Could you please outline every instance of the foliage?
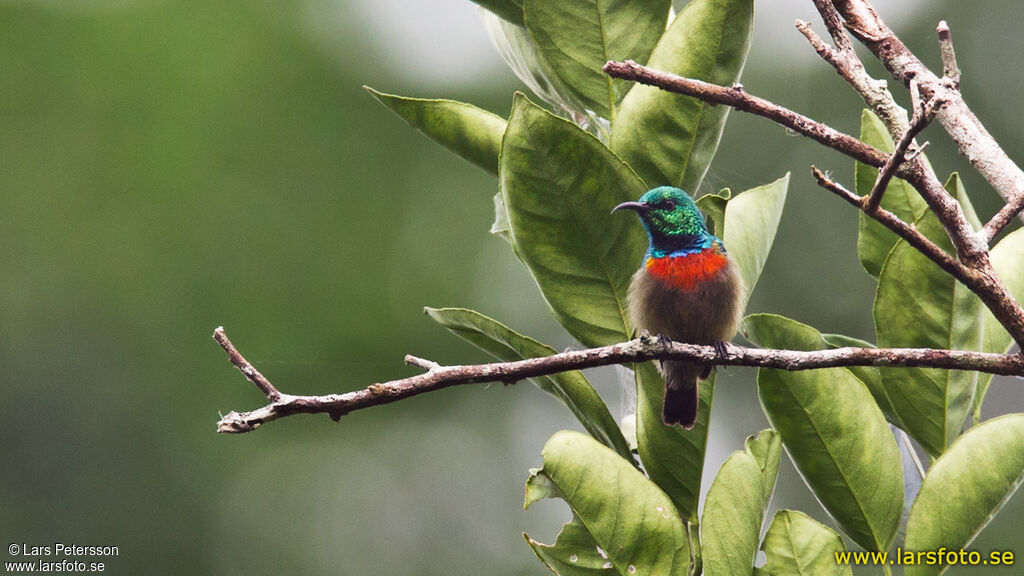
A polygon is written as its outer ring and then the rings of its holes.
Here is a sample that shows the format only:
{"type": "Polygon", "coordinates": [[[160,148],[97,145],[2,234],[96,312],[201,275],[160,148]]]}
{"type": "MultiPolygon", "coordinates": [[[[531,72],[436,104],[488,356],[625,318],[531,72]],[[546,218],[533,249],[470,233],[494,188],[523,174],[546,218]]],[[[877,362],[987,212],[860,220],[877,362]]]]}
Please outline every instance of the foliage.
{"type": "MultiPolygon", "coordinates": [[[[543,448],[543,467],[529,476],[526,504],[550,497],[567,501],[574,515],[551,546],[526,538],[539,559],[557,574],[638,573],[677,574],[850,574],[833,557],[846,548],[838,534],[797,511],[780,510],[761,539],[783,445],[807,483],[847,537],[867,550],[888,551],[895,546],[905,503],[901,454],[890,426],[905,429],[935,460],[905,524],[908,548],[962,547],[985,525],[1024,476],[1021,421],[1016,415],[987,422],[958,439],[973,402],[976,415],[988,380],[971,373],[931,369],[835,368],[801,372],[760,369],[757,380],[761,404],[773,427],[752,438],[722,466],[709,489],[703,515],[697,514],[709,419],[713,407],[714,377],[702,386],[699,418],[692,430],[664,426],[660,418],[664,382],[651,362],[637,366],[636,458],[599,395],[581,372],[534,379],[537,385],[563,402],[593,437],[559,431],[543,448]],[[962,493],[953,519],[941,510],[948,493],[962,493]],[[754,568],[757,549],[765,551],[766,565],[754,568]]],[[[660,69],[722,85],[738,82],[751,42],[753,14],[752,0],[695,0],[670,21],[670,3],[659,0],[586,1],[482,0],[489,28],[510,66],[550,110],[517,92],[508,121],[467,104],[371,93],[422,133],[498,177],[493,233],[505,238],[531,274],[557,321],[585,347],[624,341],[635,333],[626,314],[625,293],[647,243],[635,221],[609,215],[612,207],[658,185],[676,185],[696,194],[718,145],[728,110],[649,87],[626,85],[599,72],[606,59],[634,59],[660,69]]],[[[862,266],[878,282],[873,314],[879,346],[1005,351],[1011,340],[985,312],[977,297],[895,235],[861,215],[857,247],[862,266]]],[[[698,198],[698,204],[739,265],[749,293],[754,289],[775,238],[789,182],[789,176],[733,196],[728,190],[698,198]]],[[[502,360],[553,354],[555,350],[476,312],[462,309],[426,310],[431,319],[502,360]]],[[[873,345],[774,315],[758,314],[745,318],[744,336],[761,346],[804,350],[873,345]]],[[[911,186],[895,178],[882,204],[948,250],[951,246],[941,227],[911,186]]],[[[1024,279],[1012,264],[1024,250],[1024,235],[1015,232],[993,249],[993,261],[1016,297],[1024,293],[1024,279]]],[[[885,151],[894,145],[875,115],[863,113],[861,139],[885,151]]],[[[961,180],[953,173],[946,187],[979,227],[961,180]]],[[[878,171],[858,163],[855,186],[861,195],[871,189],[878,171]]]]}

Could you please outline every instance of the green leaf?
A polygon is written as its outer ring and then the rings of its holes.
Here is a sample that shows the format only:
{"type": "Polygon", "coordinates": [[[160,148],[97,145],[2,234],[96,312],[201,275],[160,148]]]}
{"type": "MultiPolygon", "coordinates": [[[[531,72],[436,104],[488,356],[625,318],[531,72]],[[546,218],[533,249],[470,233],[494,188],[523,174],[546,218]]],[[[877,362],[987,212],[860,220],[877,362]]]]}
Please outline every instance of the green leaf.
{"type": "Polygon", "coordinates": [[[687,430],[679,426],[666,426],[662,420],[665,384],[663,379],[651,361],[636,366],[637,400],[637,431],[638,451],[645,470],[649,476],[672,500],[680,514],[687,520],[696,521],[710,416],[714,397],[715,373],[699,384],[699,399],[698,416],[693,429],[687,430]]]}
{"type": "Polygon", "coordinates": [[[498,159],[502,137],[506,128],[506,121],[499,116],[471,105],[450,100],[435,100],[403,97],[379,92],[367,86],[363,88],[383,104],[405,120],[412,126],[454,153],[493,174],[497,175],[498,159]]]}
{"type": "Polygon", "coordinates": [[[748,300],[762,271],[772,246],[781,217],[789,182],[789,173],[772,183],[748,190],[729,200],[725,210],[723,242],[731,257],[738,264],[745,286],[744,303],[748,300]]]}
{"type": "Polygon", "coordinates": [[[471,0],[471,1],[495,14],[505,20],[514,24],[523,25],[524,23],[522,0],[471,0]]]}
{"type": "Polygon", "coordinates": [[[723,235],[725,214],[728,200],[731,198],[731,191],[728,187],[715,194],[707,194],[697,199],[696,203],[698,207],[707,218],[709,230],[715,235],[719,237],[723,235]]]}
{"type": "Polygon", "coordinates": [[[612,208],[622,202],[637,199],[645,190],[644,184],[627,166],[593,136],[533,104],[521,94],[517,94],[502,147],[499,175],[499,184],[508,216],[513,246],[518,256],[530,270],[558,321],[585,346],[599,346],[630,339],[630,330],[626,320],[626,295],[631,277],[639,265],[647,246],[647,239],[635,218],[610,213],[612,208]]]}
{"type": "MultiPolygon", "coordinates": [[[[1013,297],[1019,302],[1024,302],[1024,268],[1021,264],[1024,260],[1024,229],[1018,229],[1001,240],[990,252],[990,261],[997,274],[1013,297]]],[[[984,328],[982,350],[986,352],[999,353],[1008,353],[1014,343],[1009,334],[986,307],[984,313],[984,328]]],[[[979,374],[978,386],[972,409],[976,421],[980,421],[980,413],[983,400],[993,376],[992,374],[979,374]]]]}
{"type": "Polygon", "coordinates": [[[559,111],[578,111],[581,107],[571,96],[571,91],[555,74],[550,64],[545,58],[522,23],[516,24],[486,12],[483,16],[484,25],[505,62],[518,78],[539,97],[559,111]]]}
{"type": "MultiPolygon", "coordinates": [[[[512,361],[555,354],[556,350],[531,338],[521,335],[498,322],[473,310],[454,308],[437,309],[424,308],[427,315],[450,331],[502,361],[512,361]]],[[[599,441],[617,452],[628,461],[634,462],[634,457],[617,423],[600,396],[583,374],[577,370],[531,379],[538,387],[556,397],[569,408],[588,432],[599,441]]]]}
{"type": "Polygon", "coordinates": [[[765,537],[762,547],[766,555],[766,564],[755,571],[758,576],[852,576],[852,570],[849,564],[840,565],[836,560],[837,554],[847,552],[841,537],[832,530],[801,512],[792,510],[778,510],[765,537]]]}
{"type": "MultiPolygon", "coordinates": [[[[644,85],[635,85],[626,96],[612,126],[611,147],[640,174],[650,186],[673,185],[695,194],[714,155],[729,111],[727,106],[712,106],[696,99],[644,85]]],[[[656,46],[647,64],[652,68],[720,85],[731,85],[738,81],[749,50],[753,23],[753,0],[694,0],[681,11],[656,46]]]]}
{"type": "MultiPolygon", "coordinates": [[[[869,274],[877,279],[881,272],[882,266],[888,254],[899,239],[895,234],[873,219],[861,212],[859,213],[858,254],[862,265],[869,274]]],[[[881,206],[892,212],[905,222],[916,222],[928,209],[927,204],[914,188],[900,178],[892,178],[882,199],[881,206]]],[[[860,140],[885,152],[891,153],[895,146],[884,124],[872,111],[866,109],[862,112],[860,140]]],[[[857,161],[855,165],[856,194],[863,195],[869,194],[877,178],[878,169],[857,161]]]]}
{"type": "Polygon", "coordinates": [[[761,529],[777,476],[781,452],[780,437],[773,430],[763,430],[758,437],[747,437],[745,451],[735,451],[719,470],[708,492],[701,523],[703,564],[706,576],[734,576],[751,575],[761,533],[761,529]]]}
{"type": "MultiPolygon", "coordinates": [[[[881,374],[878,368],[873,366],[847,366],[849,370],[866,385],[888,421],[898,427],[902,427],[899,419],[883,385],[881,374]]],[[[822,338],[829,348],[853,347],[866,348],[875,348],[874,344],[860,339],[838,334],[822,334],[822,338]]]]}
{"type": "MultiPolygon", "coordinates": [[[[878,345],[882,347],[912,347],[977,351],[981,345],[982,304],[976,295],[903,240],[899,240],[882,267],[874,304],[874,316],[878,345]]],[[[976,383],[977,373],[925,368],[882,368],[881,372],[883,385],[903,428],[933,456],[938,456],[960,433],[969,410],[976,383]]],[[[952,246],[942,226],[931,212],[927,212],[916,224],[919,231],[948,251],[952,246]]],[[[955,175],[946,186],[959,191],[961,203],[970,217],[974,213],[955,175]]]]}
{"type": "Polygon", "coordinates": [[[555,2],[548,0],[523,0],[525,25],[538,49],[575,100],[584,107],[606,118],[613,118],[615,107],[632,84],[613,79],[601,70],[608,60],[632,60],[645,62],[664,31],[672,0],[582,0],[555,2]]]}
{"type": "MultiPolygon", "coordinates": [[[[869,550],[885,551],[894,538],[901,515],[903,500],[903,480],[899,450],[882,413],[865,385],[844,367],[791,372],[761,368],[758,372],[758,389],[762,406],[774,428],[779,432],[792,460],[820,501],[854,541],[869,550]]],[[[822,337],[812,328],[781,316],[753,315],[745,318],[746,336],[762,347],[815,351],[821,347],[822,337]]]]}
{"type": "MultiPolygon", "coordinates": [[[[955,551],[967,547],[1009,498],[1024,479],[1024,414],[1009,414],[985,422],[971,429],[958,439],[932,466],[924,480],[919,494],[910,512],[904,549],[914,552],[936,551],[940,548],[955,551]]],[[[921,565],[906,566],[906,576],[928,576],[940,574],[946,565],[921,565]]]]}
{"type": "Polygon", "coordinates": [[[536,556],[550,569],[556,574],[562,576],[585,576],[608,575],[606,566],[609,562],[598,552],[598,546],[579,517],[574,515],[572,520],[564,525],[556,538],[555,545],[544,544],[525,535],[524,537],[536,556]]]}
{"type": "MultiPolygon", "coordinates": [[[[533,474],[527,485],[527,506],[541,497],[559,497],[567,502],[576,518],[562,530],[567,542],[583,544],[587,542],[581,533],[584,529],[607,556],[608,567],[621,575],[646,574],[685,575],[690,569],[690,551],[686,527],[668,497],[640,472],[610,450],[584,435],[562,430],[549,439],[543,450],[543,468],[533,474]]],[[[572,555],[568,545],[559,548],[560,535],[554,546],[544,552],[572,555]]],[[[585,553],[588,564],[593,559],[589,550],[579,550],[577,560],[585,553]]],[[[566,556],[567,564],[573,562],[566,556]]]]}

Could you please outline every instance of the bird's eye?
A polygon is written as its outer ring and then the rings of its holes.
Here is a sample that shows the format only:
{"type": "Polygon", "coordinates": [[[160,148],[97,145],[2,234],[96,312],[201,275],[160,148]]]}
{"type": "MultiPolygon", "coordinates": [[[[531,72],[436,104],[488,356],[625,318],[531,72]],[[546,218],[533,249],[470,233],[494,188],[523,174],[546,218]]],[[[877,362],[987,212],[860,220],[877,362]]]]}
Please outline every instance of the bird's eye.
{"type": "Polygon", "coordinates": [[[662,204],[663,209],[671,210],[675,209],[677,203],[673,200],[665,200],[662,204]]]}

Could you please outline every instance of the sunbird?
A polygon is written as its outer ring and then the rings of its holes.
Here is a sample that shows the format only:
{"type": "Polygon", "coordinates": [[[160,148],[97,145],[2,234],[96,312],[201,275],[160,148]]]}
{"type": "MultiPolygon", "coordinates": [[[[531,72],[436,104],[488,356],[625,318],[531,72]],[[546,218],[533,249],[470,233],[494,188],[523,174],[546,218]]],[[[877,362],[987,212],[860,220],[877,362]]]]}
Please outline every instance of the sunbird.
{"type": "MultiPolygon", "coordinates": [[[[737,266],[730,258],[721,240],[709,232],[703,216],[690,196],[676,187],[662,186],[648,191],[638,201],[620,203],[611,212],[626,209],[637,213],[649,238],[649,245],[639,269],[633,276],[628,292],[629,314],[634,328],[676,341],[694,344],[713,345],[721,352],[725,342],[734,337],[741,318],[743,302],[743,282],[737,266]]],[[[687,429],[693,428],[698,412],[698,381],[708,378],[713,368],[680,361],[663,361],[661,366],[666,385],[662,419],[666,425],[680,424],[687,429]]]]}

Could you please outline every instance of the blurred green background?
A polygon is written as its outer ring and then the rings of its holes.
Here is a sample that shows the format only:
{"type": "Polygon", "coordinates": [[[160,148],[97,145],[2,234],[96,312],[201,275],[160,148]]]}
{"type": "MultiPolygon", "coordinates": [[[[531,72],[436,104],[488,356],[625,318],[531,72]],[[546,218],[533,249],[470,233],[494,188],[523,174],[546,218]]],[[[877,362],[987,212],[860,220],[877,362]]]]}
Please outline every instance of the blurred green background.
{"type": "MultiPolygon", "coordinates": [[[[486,358],[421,315],[423,305],[473,307],[559,348],[573,345],[551,318],[531,280],[502,240],[488,234],[496,181],[417,134],[363,92],[361,84],[400,94],[460,99],[506,115],[519,82],[503,65],[468,0],[306,0],[302,1],[8,0],[0,3],[0,272],[0,533],[5,543],[117,545],[121,556],[105,559],[112,574],[545,574],[519,533],[550,541],[568,512],[556,502],[522,511],[522,485],[545,440],[558,429],[578,427],[567,410],[529,384],[460,387],[349,415],[336,425],[326,417],[292,417],[236,438],[214,434],[219,411],[256,409],[264,400],[230,365],[209,334],[221,324],[247,357],[285,392],[310,394],[340,392],[415,373],[401,363],[406,352],[448,363],[473,363],[486,358]]],[[[812,162],[852,186],[852,162],[756,118],[733,114],[705,187],[742,190],[794,172],[779,239],[749,310],[783,313],[824,330],[871,338],[872,282],[855,259],[856,213],[814,185],[807,168],[812,162]]],[[[1024,124],[1014,103],[1024,88],[1018,2],[921,1],[878,6],[903,39],[933,66],[939,64],[933,26],[944,17],[953,29],[967,99],[1013,158],[1024,158],[1024,124]]],[[[760,2],[754,45],[743,79],[746,88],[856,135],[861,103],[814,55],[791,25],[796,17],[818,22],[810,1],[760,2]]],[[[706,477],[749,435],[764,427],[750,369],[730,369],[718,390],[706,477]]],[[[937,126],[923,133],[938,171],[961,170],[983,220],[999,206],[999,199],[956,154],[937,126]]],[[[1012,550],[1020,556],[1024,498],[1017,495],[971,548],[1012,550]]],[[[829,521],[787,462],[774,505],[798,508],[829,521]]],[[[985,415],[1024,410],[1021,381],[996,378],[985,415]]],[[[593,374],[617,416],[629,402],[610,368],[593,374]]],[[[987,569],[950,574],[1012,574],[1021,568],[987,569]]]]}

